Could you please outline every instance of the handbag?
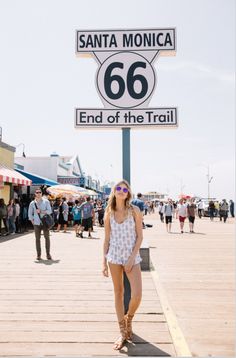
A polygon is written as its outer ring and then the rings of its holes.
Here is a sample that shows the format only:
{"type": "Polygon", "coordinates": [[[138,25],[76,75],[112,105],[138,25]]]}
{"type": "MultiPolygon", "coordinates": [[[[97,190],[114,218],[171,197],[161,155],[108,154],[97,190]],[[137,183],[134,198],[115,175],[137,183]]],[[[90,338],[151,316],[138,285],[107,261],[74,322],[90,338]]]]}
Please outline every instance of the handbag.
{"type": "Polygon", "coordinates": [[[54,226],[54,220],[52,216],[48,214],[45,214],[42,218],[41,220],[42,222],[43,227],[47,229],[49,229],[54,226]]]}
{"type": "MultiPolygon", "coordinates": [[[[54,226],[54,220],[52,216],[48,214],[45,214],[41,219],[38,213],[38,215],[40,220],[40,221],[43,227],[44,228],[49,230],[50,228],[54,226]]],[[[38,208],[36,202],[35,201],[35,206],[37,210],[38,208]]]]}

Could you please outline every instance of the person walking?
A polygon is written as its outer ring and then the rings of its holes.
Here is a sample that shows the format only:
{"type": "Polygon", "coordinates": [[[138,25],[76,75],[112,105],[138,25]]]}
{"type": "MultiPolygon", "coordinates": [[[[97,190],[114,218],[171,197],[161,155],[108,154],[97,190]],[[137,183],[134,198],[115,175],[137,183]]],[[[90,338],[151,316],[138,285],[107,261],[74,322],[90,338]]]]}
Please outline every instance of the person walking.
{"type": "Polygon", "coordinates": [[[164,222],[164,209],[165,207],[163,202],[160,202],[158,208],[158,210],[161,222],[164,222]]]}
{"type": "Polygon", "coordinates": [[[10,199],[9,203],[7,207],[7,219],[9,231],[9,233],[14,235],[16,232],[16,227],[15,223],[16,217],[16,207],[14,201],[14,199],[10,199]]]}
{"type": "Polygon", "coordinates": [[[164,206],[164,212],[166,227],[167,232],[171,233],[171,228],[173,212],[174,208],[173,210],[173,204],[171,199],[168,199],[168,201],[164,206]]]}
{"type": "Polygon", "coordinates": [[[66,231],[68,222],[68,215],[69,209],[68,205],[66,201],[66,198],[62,198],[60,201],[58,209],[59,209],[58,212],[59,215],[58,220],[57,232],[59,232],[62,225],[63,225],[64,231],[64,233],[68,232],[66,231]]]}
{"type": "MultiPolygon", "coordinates": [[[[147,214],[147,206],[142,199],[142,195],[143,194],[139,193],[137,194],[137,198],[132,200],[132,202],[131,200],[132,205],[137,206],[140,210],[142,214],[142,218],[144,216],[144,212],[146,216],[147,214]]],[[[145,230],[145,225],[143,220],[142,223],[143,227],[145,230]]]]}
{"type": "Polygon", "coordinates": [[[142,290],[142,286],[140,262],[142,261],[139,251],[143,239],[142,230],[142,215],[139,208],[131,204],[132,195],[130,186],[126,180],[122,180],[115,185],[111,192],[105,214],[105,237],[103,249],[103,275],[108,277],[108,264],[112,279],[114,288],[115,306],[120,332],[120,337],[115,341],[113,349],[120,350],[127,340],[132,340],[132,320],[141,302],[142,290]],[[124,311],[123,282],[123,276],[124,270],[131,285],[131,299],[129,303],[128,311],[126,315],[124,311]]]}
{"type": "Polygon", "coordinates": [[[215,205],[213,201],[211,200],[209,203],[209,212],[210,220],[213,221],[215,214],[215,205]]]}
{"type": "Polygon", "coordinates": [[[98,222],[101,228],[104,224],[104,208],[101,200],[97,200],[96,210],[98,215],[98,222]]]}
{"type": "Polygon", "coordinates": [[[234,210],[234,202],[235,201],[231,200],[229,202],[230,205],[229,205],[231,217],[234,218],[235,217],[234,210]]]}
{"type": "Polygon", "coordinates": [[[72,209],[73,223],[75,231],[76,238],[77,237],[79,237],[79,235],[81,228],[81,210],[79,206],[79,200],[75,200],[75,204],[72,209]]]}
{"type": "MultiPolygon", "coordinates": [[[[221,214],[220,214],[223,219],[224,223],[227,221],[228,216],[229,206],[226,200],[227,199],[223,199],[220,206],[220,210],[221,214]]],[[[222,219],[221,220],[222,222],[222,219]]]]}
{"type": "Polygon", "coordinates": [[[184,227],[184,223],[187,216],[187,207],[185,201],[182,199],[180,199],[179,202],[177,209],[178,210],[178,214],[180,225],[181,233],[184,233],[183,229],[184,227]]]}
{"type": "Polygon", "coordinates": [[[15,209],[15,221],[16,233],[20,233],[21,231],[21,225],[20,214],[21,208],[20,203],[18,199],[14,199],[15,209]]]}
{"type": "Polygon", "coordinates": [[[91,238],[92,240],[91,231],[92,233],[93,224],[95,220],[95,214],[93,205],[90,201],[90,197],[88,195],[86,202],[83,203],[79,208],[81,209],[82,217],[82,224],[80,237],[83,238],[83,232],[84,230],[88,231],[88,238],[91,238]]]}
{"type": "Polygon", "coordinates": [[[191,197],[190,202],[187,206],[187,210],[188,216],[189,221],[190,233],[194,233],[194,225],[196,212],[196,208],[197,208],[194,202],[194,199],[192,198],[191,197]]]}
{"type": "Polygon", "coordinates": [[[7,218],[7,207],[3,198],[0,198],[0,235],[2,235],[2,222],[3,222],[5,230],[4,235],[6,235],[10,232],[8,231],[7,218]]]}
{"type": "Polygon", "coordinates": [[[41,259],[41,241],[40,243],[41,231],[43,230],[45,241],[46,255],[48,260],[51,260],[52,258],[50,254],[50,244],[49,229],[42,225],[42,219],[45,214],[51,215],[52,211],[51,206],[49,200],[45,198],[42,198],[42,192],[40,188],[35,190],[35,199],[30,203],[28,211],[28,216],[30,221],[32,222],[34,229],[36,241],[36,245],[37,259],[39,262],[41,259]]]}
{"type": "Polygon", "coordinates": [[[198,217],[201,219],[204,213],[203,214],[204,209],[204,205],[201,199],[200,199],[198,203],[197,202],[198,212],[198,217]]]}

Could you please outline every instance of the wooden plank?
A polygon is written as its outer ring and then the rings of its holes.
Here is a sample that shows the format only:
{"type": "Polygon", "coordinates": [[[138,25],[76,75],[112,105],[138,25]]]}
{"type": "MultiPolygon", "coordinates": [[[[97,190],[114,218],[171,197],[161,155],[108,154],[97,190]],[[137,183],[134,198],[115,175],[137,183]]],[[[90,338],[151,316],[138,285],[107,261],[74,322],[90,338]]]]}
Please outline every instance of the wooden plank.
{"type": "MultiPolygon", "coordinates": [[[[80,332],[107,332],[108,330],[117,334],[118,328],[118,323],[114,321],[115,322],[102,322],[104,321],[96,322],[81,322],[67,321],[63,322],[51,321],[46,323],[41,321],[0,321],[0,332],[16,331],[29,332],[39,331],[46,332],[50,331],[73,332],[73,331],[80,332]]],[[[141,335],[145,332],[156,332],[157,337],[160,332],[168,332],[168,327],[166,322],[140,322],[136,321],[134,324],[134,329],[136,333],[141,335]]]]}
{"type": "Polygon", "coordinates": [[[128,344],[119,352],[112,349],[112,345],[109,343],[106,344],[102,343],[93,343],[95,344],[85,343],[19,343],[15,344],[9,343],[0,343],[0,351],[2,355],[6,356],[10,356],[14,355],[21,356],[28,355],[37,356],[54,355],[65,356],[67,357],[71,355],[80,356],[90,356],[94,355],[99,356],[123,356],[124,353],[130,356],[161,356],[159,357],[168,356],[175,356],[175,352],[172,344],[154,344],[150,343],[132,344],[128,344]]]}
{"type": "MultiPolygon", "coordinates": [[[[0,339],[0,343],[6,343],[10,342],[15,343],[47,343],[59,342],[76,343],[113,343],[117,337],[118,333],[118,326],[117,328],[117,332],[105,331],[93,331],[89,332],[85,331],[81,332],[76,331],[62,332],[55,331],[53,332],[49,331],[45,332],[38,331],[30,332],[21,332],[17,331],[5,332],[1,332],[0,339]]],[[[133,338],[133,343],[142,343],[144,341],[161,344],[166,343],[172,343],[172,340],[168,331],[158,332],[158,335],[154,332],[151,331],[142,333],[142,338],[138,335],[139,333],[135,331],[133,338]]]]}
{"type": "MultiPolygon", "coordinates": [[[[1,313],[0,321],[19,321],[23,320],[28,321],[46,321],[44,322],[53,321],[68,321],[73,322],[71,321],[97,322],[104,321],[108,322],[112,321],[116,322],[117,318],[115,314],[105,313],[99,313],[93,314],[89,313],[85,314],[86,313],[78,314],[80,313],[67,314],[61,313],[55,314],[44,313],[46,314],[34,313],[30,313],[26,314],[22,313],[1,313]]],[[[145,314],[140,314],[135,316],[135,321],[156,322],[164,322],[165,320],[163,313],[151,315],[145,314]]]]}

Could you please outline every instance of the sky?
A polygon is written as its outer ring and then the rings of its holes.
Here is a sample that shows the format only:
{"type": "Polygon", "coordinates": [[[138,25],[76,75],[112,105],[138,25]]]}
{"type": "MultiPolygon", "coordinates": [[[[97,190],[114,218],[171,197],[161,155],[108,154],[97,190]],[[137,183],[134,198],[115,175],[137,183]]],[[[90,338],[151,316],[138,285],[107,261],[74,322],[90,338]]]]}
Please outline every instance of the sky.
{"type": "MultiPolygon", "coordinates": [[[[208,168],[212,180],[210,184],[210,196],[220,199],[224,198],[231,199],[235,197],[235,0],[121,0],[114,2],[107,0],[92,1],[52,0],[42,1],[26,0],[0,0],[0,42],[1,46],[0,67],[0,125],[2,129],[2,141],[12,145],[24,143],[26,156],[49,156],[53,151],[63,156],[78,154],[83,171],[102,181],[117,181],[122,178],[122,129],[110,130],[80,130],[74,128],[74,111],[75,107],[103,108],[103,104],[96,90],[95,77],[99,64],[92,58],[79,58],[75,56],[75,30],[132,29],[176,27],[177,47],[176,56],[160,57],[154,63],[157,79],[156,88],[149,104],[150,107],[177,107],[179,126],[174,129],[131,129],[131,186],[134,193],[153,191],[164,193],[173,198],[177,198],[180,193],[208,197],[208,183],[207,174],[208,168]]],[[[22,154],[22,144],[16,149],[16,157],[22,154]]]]}

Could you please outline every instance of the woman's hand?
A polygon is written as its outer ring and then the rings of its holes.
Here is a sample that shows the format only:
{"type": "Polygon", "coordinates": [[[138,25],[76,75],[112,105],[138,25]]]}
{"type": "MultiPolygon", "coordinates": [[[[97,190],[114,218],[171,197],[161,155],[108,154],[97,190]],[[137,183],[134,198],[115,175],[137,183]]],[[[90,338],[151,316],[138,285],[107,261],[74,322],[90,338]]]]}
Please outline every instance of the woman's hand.
{"type": "Polygon", "coordinates": [[[109,277],[108,267],[107,263],[105,263],[103,264],[103,268],[102,272],[105,277],[109,277]]]}
{"type": "Polygon", "coordinates": [[[134,260],[135,261],[133,257],[130,257],[127,262],[125,266],[124,264],[124,269],[126,273],[132,272],[131,271],[134,264],[134,260]]]}

